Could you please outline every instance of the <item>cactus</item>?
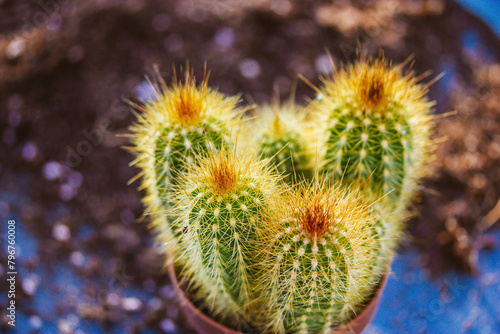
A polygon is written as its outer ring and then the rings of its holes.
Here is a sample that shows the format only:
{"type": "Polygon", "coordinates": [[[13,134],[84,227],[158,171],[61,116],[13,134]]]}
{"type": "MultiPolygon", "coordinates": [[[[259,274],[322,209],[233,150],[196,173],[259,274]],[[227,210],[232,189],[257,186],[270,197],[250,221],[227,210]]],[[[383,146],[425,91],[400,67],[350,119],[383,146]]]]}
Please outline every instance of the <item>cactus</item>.
{"type": "Polygon", "coordinates": [[[222,148],[218,153],[213,153],[191,166],[180,180],[176,193],[174,211],[178,218],[173,224],[178,233],[183,235],[179,238],[181,252],[178,258],[183,266],[181,276],[196,287],[197,294],[195,298],[206,306],[214,316],[229,317],[234,324],[246,320],[245,315],[250,316],[254,291],[253,284],[256,266],[260,247],[257,240],[257,233],[270,204],[280,191],[278,186],[279,176],[271,173],[266,161],[254,161],[249,157],[222,148]]]}
{"type": "Polygon", "coordinates": [[[327,172],[334,172],[337,178],[348,184],[366,185],[366,192],[377,198],[384,196],[383,203],[398,203],[397,207],[404,210],[415,193],[419,180],[428,173],[426,165],[429,160],[432,146],[430,136],[432,124],[431,117],[431,108],[434,103],[426,100],[427,87],[418,84],[413,72],[404,73],[400,67],[391,66],[382,58],[374,60],[361,59],[358,63],[343,68],[335,74],[333,80],[325,80],[316,100],[311,105],[315,112],[322,115],[320,122],[324,125],[325,138],[323,155],[324,161],[322,169],[327,172]]]}
{"type": "Polygon", "coordinates": [[[170,236],[170,227],[166,215],[166,211],[170,206],[172,186],[176,184],[178,178],[195,159],[196,157],[205,155],[209,150],[216,150],[229,145],[229,139],[234,128],[238,125],[240,113],[235,107],[238,102],[237,98],[224,96],[207,87],[207,74],[198,88],[193,73],[187,70],[184,77],[184,81],[178,79],[175,73],[171,87],[167,87],[165,81],[159,79],[159,83],[155,89],[156,93],[153,100],[143,106],[135,106],[143,112],[138,117],[138,121],[131,129],[133,136],[133,149],[138,157],[132,162],[142,170],[137,177],[142,177],[142,188],[146,190],[146,195],[143,199],[147,213],[153,216],[152,224],[167,240],[170,236]]]}
{"type": "Polygon", "coordinates": [[[427,172],[426,165],[432,152],[430,103],[425,97],[427,88],[418,84],[416,77],[386,63],[383,59],[362,60],[337,72],[333,82],[325,79],[317,99],[306,108],[317,116],[315,130],[307,124],[304,112],[293,105],[265,107],[246,128],[247,139],[257,145],[254,157],[237,150],[229,138],[239,124],[239,113],[236,107],[237,99],[223,96],[209,89],[205,79],[198,88],[191,74],[187,74],[183,83],[174,78],[171,89],[162,81],[156,98],[144,106],[138,122],[132,129],[134,150],[139,156],[133,163],[142,168],[142,187],[146,188],[145,202],[161,242],[180,268],[179,277],[188,284],[188,291],[196,302],[218,320],[265,333],[327,333],[348,321],[365,307],[372,297],[394,253],[407,206],[417,190],[418,182],[427,172]],[[317,154],[324,179],[290,185],[283,182],[283,178],[293,184],[293,172],[302,180],[312,177],[310,140],[318,133],[317,154]],[[172,216],[169,223],[165,210],[172,216]]]}
{"type": "MultiPolygon", "coordinates": [[[[401,67],[392,66],[382,58],[374,60],[361,60],[336,72],[332,80],[325,79],[316,100],[310,105],[316,115],[320,115],[318,125],[323,127],[322,160],[321,171],[333,174],[335,178],[346,184],[352,184],[362,187],[364,195],[373,200],[379,199],[372,208],[383,217],[381,224],[381,237],[384,243],[382,259],[391,259],[401,235],[408,205],[417,192],[418,183],[428,172],[427,164],[431,158],[432,144],[430,138],[432,123],[431,108],[434,103],[426,100],[427,87],[418,84],[418,80],[411,71],[404,73],[401,67]]],[[[387,264],[380,263],[379,271],[384,271],[387,264]]]]}
{"type": "Polygon", "coordinates": [[[246,131],[258,145],[259,152],[263,158],[271,158],[270,162],[276,166],[279,171],[283,174],[285,180],[290,183],[297,180],[306,179],[311,177],[313,173],[311,166],[311,149],[308,145],[312,142],[309,138],[310,131],[305,125],[306,123],[305,114],[302,109],[297,109],[292,100],[286,105],[280,106],[278,103],[260,108],[253,121],[248,123],[246,131]]]}
{"type": "Polygon", "coordinates": [[[258,285],[261,289],[260,294],[269,306],[267,311],[268,317],[265,326],[271,327],[273,333],[325,333],[347,321],[357,307],[365,303],[372,294],[375,285],[371,279],[373,267],[379,252],[379,243],[373,229],[378,218],[371,214],[369,204],[356,191],[344,189],[340,186],[332,187],[316,182],[311,186],[301,184],[293,192],[288,192],[273,219],[281,224],[271,233],[267,231],[262,243],[269,245],[264,253],[268,255],[262,268],[261,281],[258,285]]]}

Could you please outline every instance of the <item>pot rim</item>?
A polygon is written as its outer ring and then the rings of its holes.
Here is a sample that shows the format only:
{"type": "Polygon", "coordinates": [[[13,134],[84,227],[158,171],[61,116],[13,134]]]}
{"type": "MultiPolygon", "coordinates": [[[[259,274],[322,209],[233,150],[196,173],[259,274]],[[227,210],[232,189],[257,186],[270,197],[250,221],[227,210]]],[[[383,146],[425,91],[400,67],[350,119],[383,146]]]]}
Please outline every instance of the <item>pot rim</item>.
{"type": "MultiPolygon", "coordinates": [[[[175,267],[172,260],[168,265],[168,273],[175,290],[183,311],[185,315],[191,323],[198,331],[206,331],[208,326],[215,331],[213,333],[236,334],[246,334],[228,327],[221,324],[206,314],[194,305],[185,293],[180,284],[175,271],[175,267]],[[199,327],[195,325],[200,324],[202,325],[199,327]]],[[[340,327],[333,329],[332,334],[351,333],[361,333],[368,326],[375,314],[378,308],[380,297],[387,284],[390,266],[389,265],[387,270],[383,275],[380,281],[377,289],[371,300],[361,312],[347,323],[340,327]]],[[[212,333],[207,330],[206,333],[212,333]]]]}

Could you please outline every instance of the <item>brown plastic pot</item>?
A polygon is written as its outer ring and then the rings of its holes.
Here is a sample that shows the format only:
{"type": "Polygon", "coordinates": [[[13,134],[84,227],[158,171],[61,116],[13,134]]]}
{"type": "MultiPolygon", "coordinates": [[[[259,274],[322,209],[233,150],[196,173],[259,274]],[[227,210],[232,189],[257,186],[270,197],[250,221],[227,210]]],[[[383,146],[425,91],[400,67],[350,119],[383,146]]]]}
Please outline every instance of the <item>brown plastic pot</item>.
{"type": "MultiPolygon", "coordinates": [[[[169,276],[176,292],[183,313],[197,333],[202,334],[243,334],[241,332],[225,327],[200,311],[186,296],[180,285],[176,275],[174,265],[171,263],[168,267],[169,276]]],[[[377,310],[381,294],[385,287],[387,279],[387,274],[385,274],[382,279],[378,290],[368,305],[360,314],[348,323],[332,332],[332,334],[360,334],[367,327],[377,310]]]]}

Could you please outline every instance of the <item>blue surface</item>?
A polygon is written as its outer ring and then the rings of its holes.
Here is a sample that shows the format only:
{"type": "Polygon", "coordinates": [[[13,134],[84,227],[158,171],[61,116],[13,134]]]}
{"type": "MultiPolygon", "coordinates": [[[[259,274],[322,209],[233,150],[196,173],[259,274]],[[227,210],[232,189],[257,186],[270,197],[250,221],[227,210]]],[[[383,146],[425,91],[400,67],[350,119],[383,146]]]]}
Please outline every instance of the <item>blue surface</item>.
{"type": "MultiPolygon", "coordinates": [[[[480,251],[479,260],[481,271],[480,275],[473,277],[452,272],[432,280],[426,277],[423,269],[418,262],[418,255],[414,250],[398,255],[392,267],[393,273],[390,277],[381,300],[380,307],[374,319],[366,331],[367,334],[386,333],[500,333],[500,276],[498,268],[500,261],[500,250],[498,247],[492,251],[480,251]]],[[[494,235],[498,244],[500,240],[500,231],[496,231],[494,235]]]]}
{"type": "Polygon", "coordinates": [[[461,4],[470,11],[479,17],[485,22],[500,36],[500,0],[457,0],[457,2],[461,4]]]}

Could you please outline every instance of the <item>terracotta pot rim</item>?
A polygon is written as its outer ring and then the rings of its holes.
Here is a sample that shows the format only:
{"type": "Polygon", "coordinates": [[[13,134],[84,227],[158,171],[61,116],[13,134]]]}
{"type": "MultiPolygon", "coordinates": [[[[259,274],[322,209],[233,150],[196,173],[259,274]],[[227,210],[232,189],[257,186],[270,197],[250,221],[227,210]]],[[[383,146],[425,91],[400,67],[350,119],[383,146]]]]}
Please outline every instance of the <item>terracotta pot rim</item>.
{"type": "MultiPolygon", "coordinates": [[[[175,271],[175,265],[171,262],[168,266],[168,270],[169,276],[180,302],[182,310],[195,329],[200,333],[213,333],[236,334],[245,334],[245,333],[226,327],[207,315],[202,311],[196,307],[186,295],[181,287],[175,271]]],[[[346,324],[338,328],[333,329],[333,334],[346,333],[361,333],[368,326],[376,312],[382,292],[385,288],[389,274],[388,269],[380,281],[379,286],[372,298],[365,308],[354,318],[346,324]]]]}

